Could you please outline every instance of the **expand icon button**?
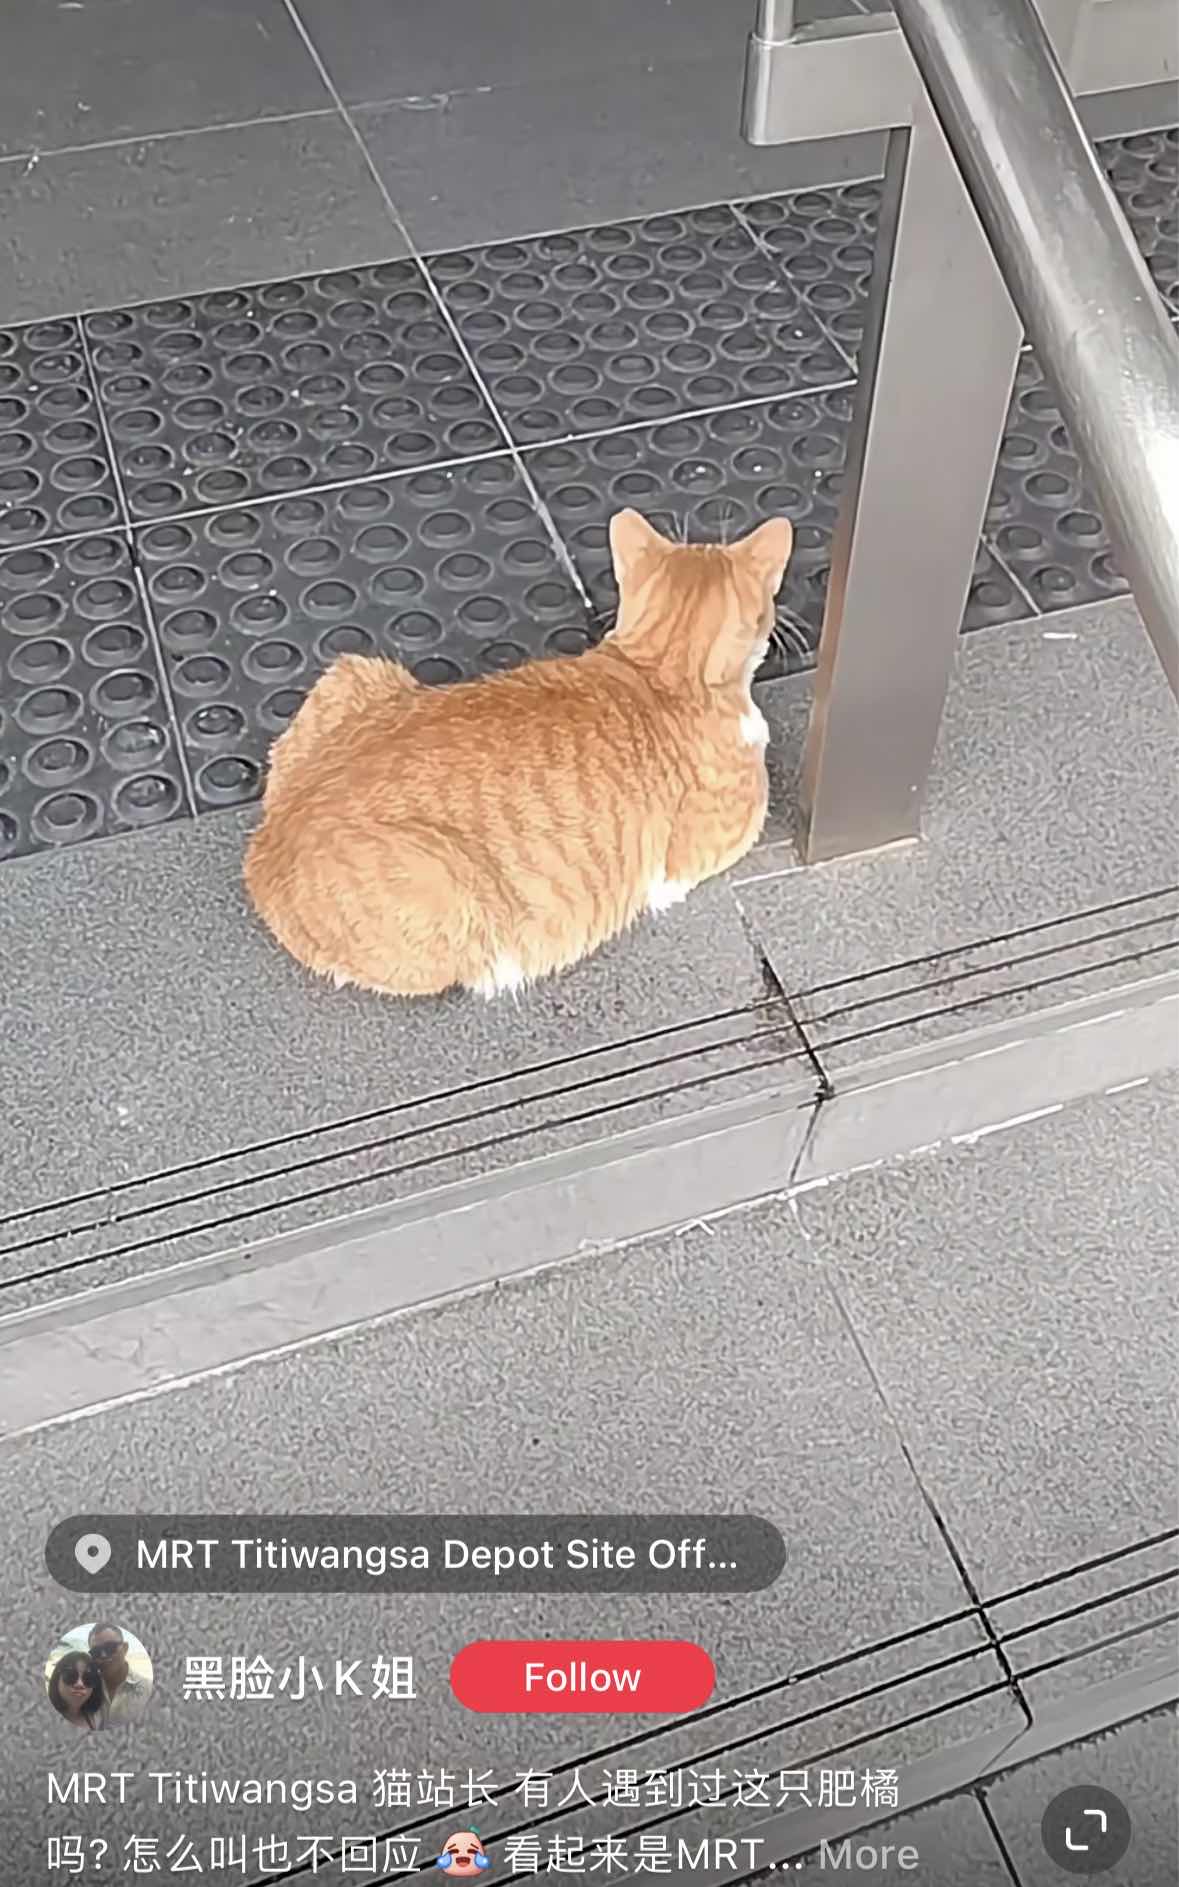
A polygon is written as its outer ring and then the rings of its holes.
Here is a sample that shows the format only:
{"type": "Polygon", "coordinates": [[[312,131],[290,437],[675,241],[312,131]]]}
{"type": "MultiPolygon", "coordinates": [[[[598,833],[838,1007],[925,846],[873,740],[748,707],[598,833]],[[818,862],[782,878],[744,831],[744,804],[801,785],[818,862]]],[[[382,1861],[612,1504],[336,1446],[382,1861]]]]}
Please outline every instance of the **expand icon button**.
{"type": "Polygon", "coordinates": [[[548,1640],[479,1640],[463,1648],[452,1661],[450,1680],[454,1695],[467,1709],[482,1713],[582,1713],[682,1714],[706,1703],[715,1688],[716,1674],[711,1656],[695,1643],[677,1640],[548,1640]]]}

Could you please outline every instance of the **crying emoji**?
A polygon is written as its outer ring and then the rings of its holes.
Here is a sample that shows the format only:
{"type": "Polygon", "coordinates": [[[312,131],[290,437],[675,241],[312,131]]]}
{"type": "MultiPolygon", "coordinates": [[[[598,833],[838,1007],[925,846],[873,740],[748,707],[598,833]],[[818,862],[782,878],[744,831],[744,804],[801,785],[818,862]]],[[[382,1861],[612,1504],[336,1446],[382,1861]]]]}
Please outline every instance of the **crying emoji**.
{"type": "Polygon", "coordinates": [[[472,1878],[488,1869],[491,1865],[478,1834],[472,1830],[455,1832],[446,1840],[443,1851],[436,1859],[436,1867],[446,1871],[450,1878],[472,1878]]]}

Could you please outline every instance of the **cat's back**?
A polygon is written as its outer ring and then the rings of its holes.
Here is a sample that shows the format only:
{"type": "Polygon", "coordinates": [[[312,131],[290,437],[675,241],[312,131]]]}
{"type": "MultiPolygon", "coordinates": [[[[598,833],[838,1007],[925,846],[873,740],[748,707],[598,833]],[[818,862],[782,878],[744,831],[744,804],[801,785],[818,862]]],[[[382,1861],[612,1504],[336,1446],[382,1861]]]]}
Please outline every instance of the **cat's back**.
{"type": "Polygon", "coordinates": [[[432,818],[446,809],[453,820],[494,815],[532,824],[543,806],[565,818],[607,810],[611,795],[657,795],[677,764],[674,713],[640,673],[602,648],[444,687],[426,687],[395,665],[355,656],[337,664],[319,681],[275,751],[266,795],[272,805],[296,795],[304,817],[330,799],[349,806],[351,816],[432,818]]]}

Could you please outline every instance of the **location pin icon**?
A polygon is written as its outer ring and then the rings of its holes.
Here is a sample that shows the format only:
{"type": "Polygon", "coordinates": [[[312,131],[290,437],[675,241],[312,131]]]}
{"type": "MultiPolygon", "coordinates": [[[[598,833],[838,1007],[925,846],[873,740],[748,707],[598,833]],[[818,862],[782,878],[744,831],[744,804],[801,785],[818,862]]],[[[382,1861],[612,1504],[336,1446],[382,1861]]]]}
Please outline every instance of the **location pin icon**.
{"type": "Polygon", "coordinates": [[[112,1551],[110,1540],[100,1533],[86,1533],[77,1540],[74,1550],[77,1561],[82,1570],[92,1576],[99,1574],[110,1560],[112,1551]]]}

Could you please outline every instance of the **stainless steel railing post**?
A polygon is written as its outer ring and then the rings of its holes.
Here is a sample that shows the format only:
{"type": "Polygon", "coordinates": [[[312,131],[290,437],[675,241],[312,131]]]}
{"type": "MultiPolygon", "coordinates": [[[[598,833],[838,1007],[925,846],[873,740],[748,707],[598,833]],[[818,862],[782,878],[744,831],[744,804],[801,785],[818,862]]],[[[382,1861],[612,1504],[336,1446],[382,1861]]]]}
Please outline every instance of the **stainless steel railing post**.
{"type": "Polygon", "coordinates": [[[1179,340],[1088,140],[1055,53],[1032,0],[894,0],[897,17],[968,189],[1105,513],[1110,538],[1173,691],[1179,696],[1179,340]]]}
{"type": "Polygon", "coordinates": [[[744,134],[757,145],[889,128],[888,176],[878,264],[874,278],[802,775],[801,852],[813,862],[917,836],[977,540],[993,473],[1021,330],[1013,293],[1104,506],[1111,536],[1171,684],[1179,689],[1179,345],[1080,125],[1057,55],[1085,91],[1144,83],[1179,68],[1171,0],[1040,0],[1056,52],[1030,0],[893,0],[900,24],[883,16],[793,30],[792,0],[760,0],[746,68],[744,134]],[[1128,40],[1117,21],[1132,15],[1128,40]]]}

